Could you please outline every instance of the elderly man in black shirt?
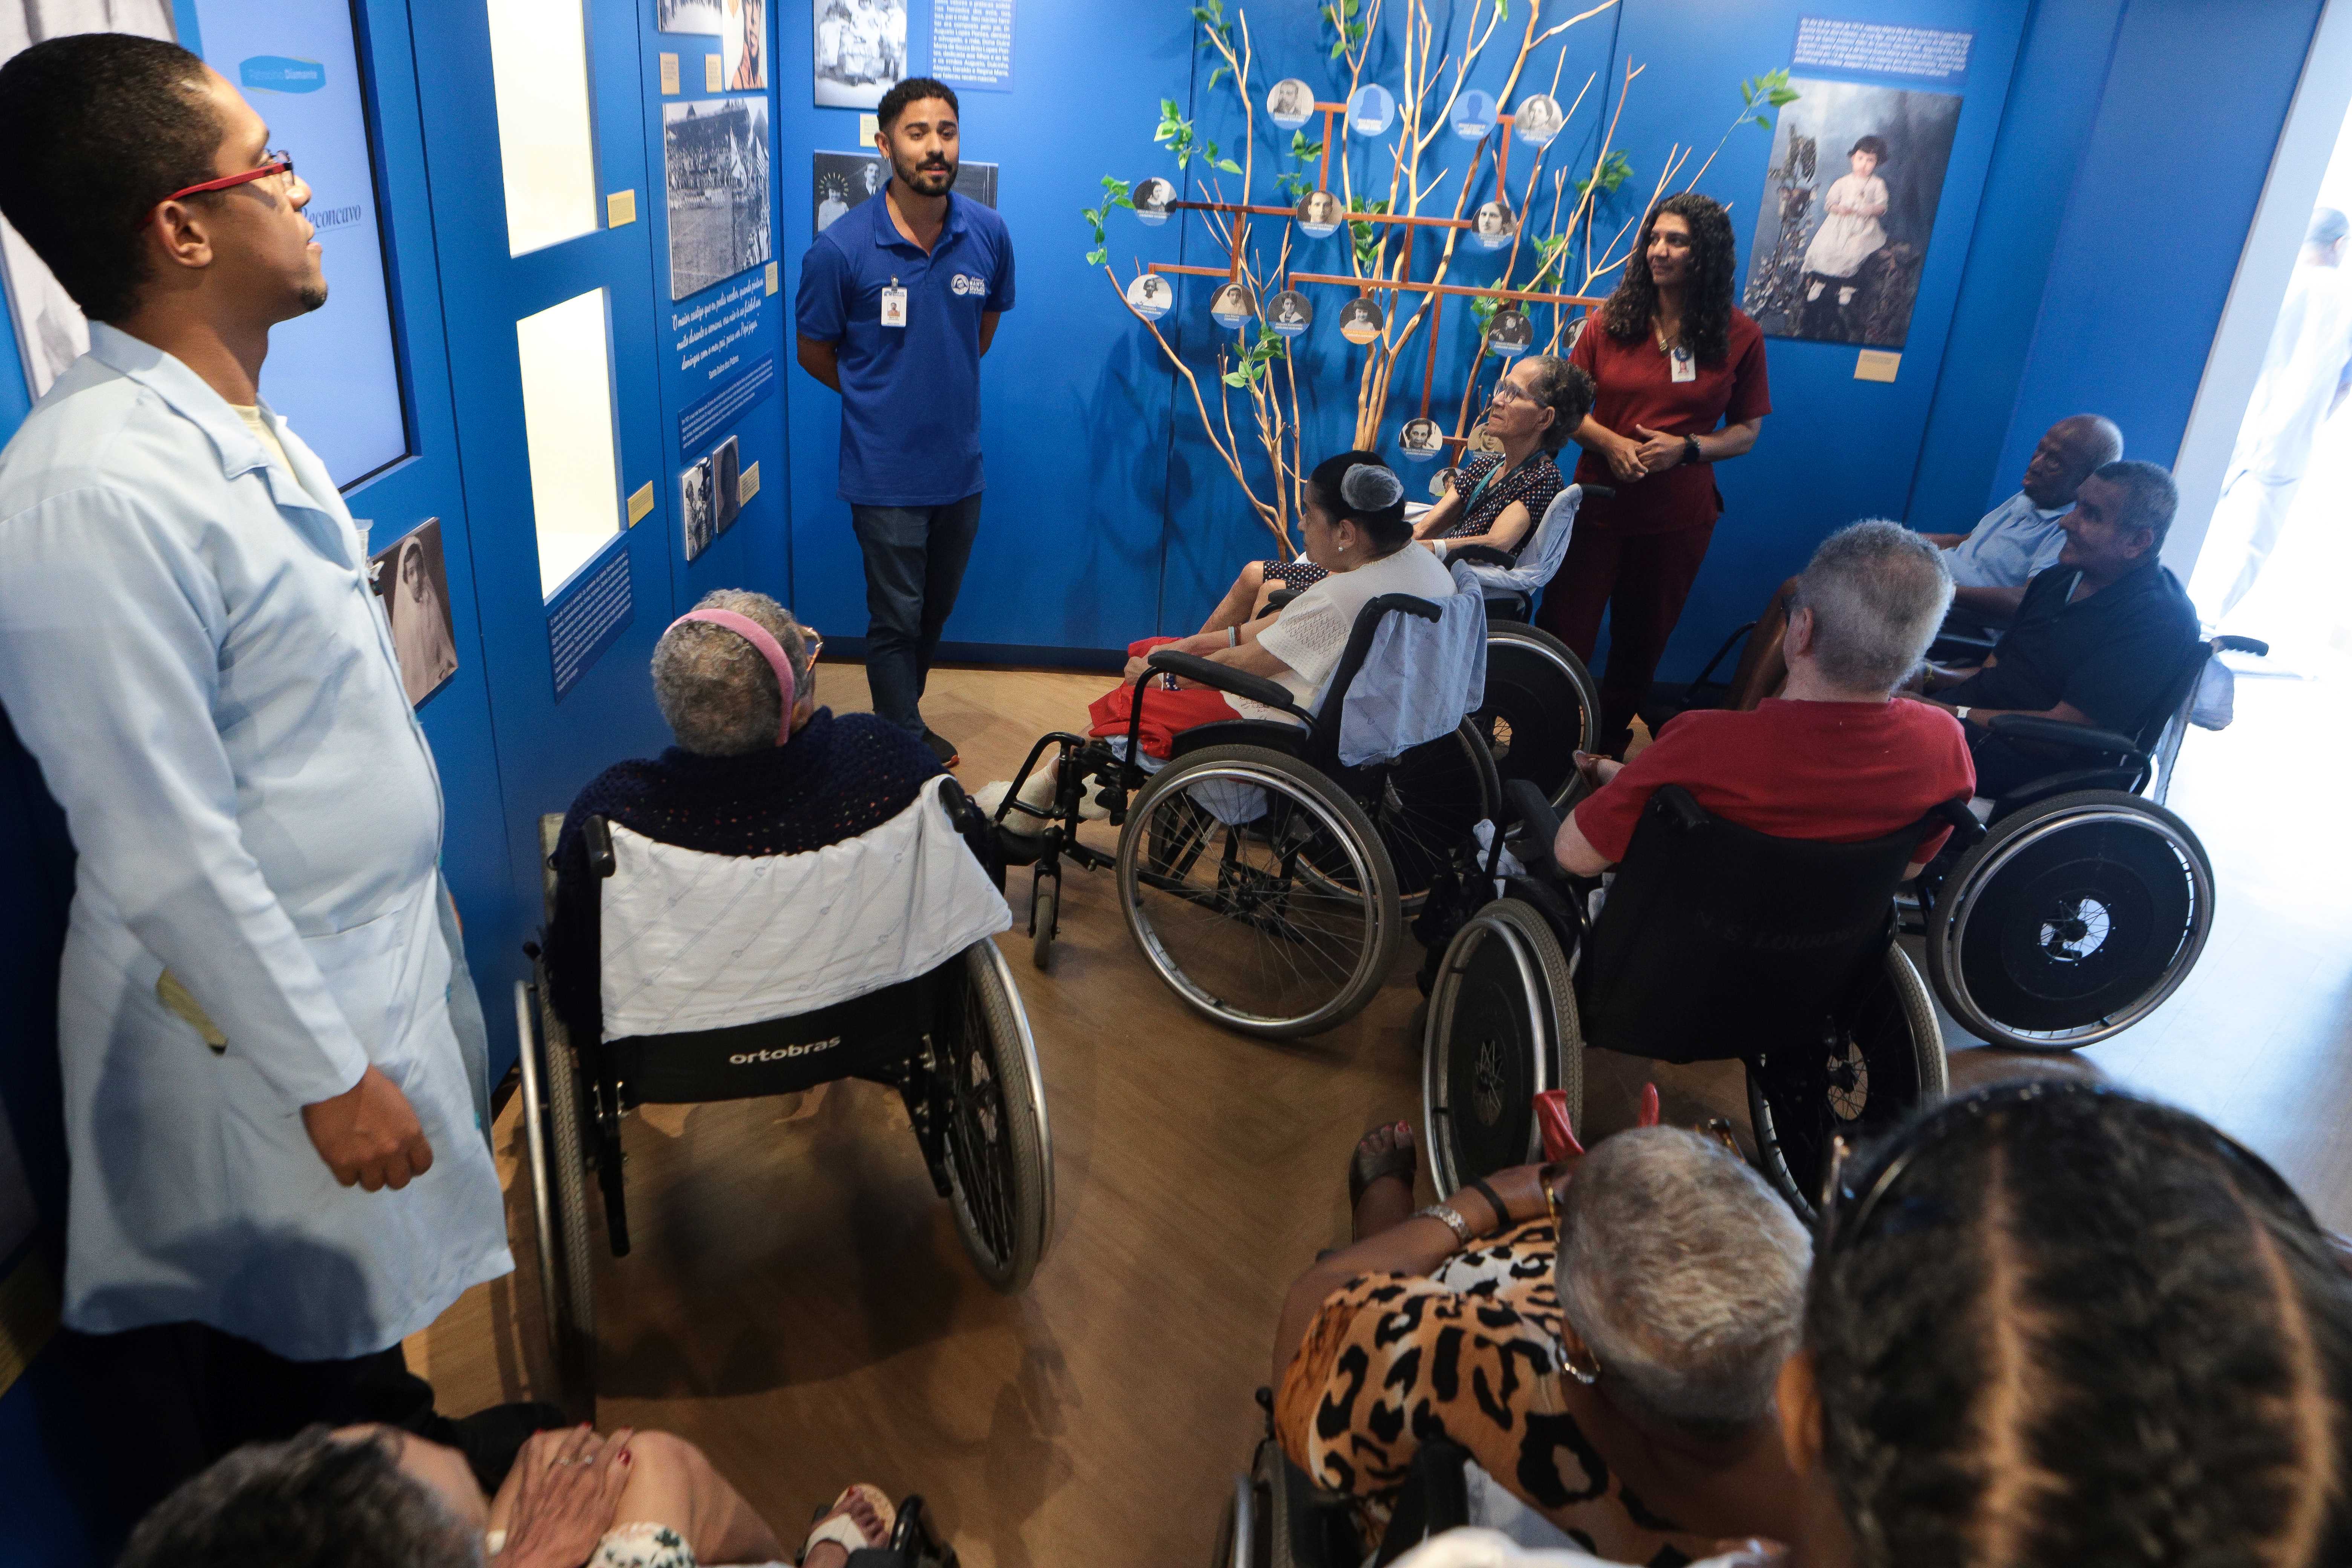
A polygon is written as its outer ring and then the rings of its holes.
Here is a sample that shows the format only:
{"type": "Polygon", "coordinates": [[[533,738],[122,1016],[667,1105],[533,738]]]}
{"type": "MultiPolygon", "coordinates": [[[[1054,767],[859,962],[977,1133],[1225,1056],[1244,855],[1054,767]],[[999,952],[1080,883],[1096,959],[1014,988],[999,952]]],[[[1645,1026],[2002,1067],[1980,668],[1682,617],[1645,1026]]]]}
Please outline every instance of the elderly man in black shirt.
{"type": "Polygon", "coordinates": [[[2074,510],[2060,521],[2067,539],[2057,563],[2031,579],[2013,624],[1981,666],[1968,669],[1929,668],[1924,689],[1956,711],[1968,729],[1981,795],[1999,796],[2069,763],[2061,753],[1995,737],[1985,726],[1997,715],[2013,711],[2134,735],[2146,724],[2200,636],[2197,615],[2178,580],[2158,559],[2178,503],[2170,474],[2150,462],[2119,461],[2103,466],[2082,483],[2074,510]]]}

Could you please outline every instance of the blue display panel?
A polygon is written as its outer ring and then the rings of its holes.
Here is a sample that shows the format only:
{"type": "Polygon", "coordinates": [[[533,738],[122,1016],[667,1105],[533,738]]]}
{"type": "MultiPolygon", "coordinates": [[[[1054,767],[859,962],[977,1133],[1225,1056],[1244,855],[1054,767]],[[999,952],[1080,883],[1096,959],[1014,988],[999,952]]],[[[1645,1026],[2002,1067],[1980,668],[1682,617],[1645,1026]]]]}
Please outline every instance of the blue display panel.
{"type": "Polygon", "coordinates": [[[271,146],[289,152],[314,195],[306,214],[316,227],[331,296],[322,310],[274,330],[265,379],[266,395],[320,456],[339,487],[348,488],[408,453],[366,108],[355,54],[351,8],[341,0],[291,0],[264,7],[246,0],[194,0],[196,36],[182,40],[235,85],[270,125],[271,146]]]}

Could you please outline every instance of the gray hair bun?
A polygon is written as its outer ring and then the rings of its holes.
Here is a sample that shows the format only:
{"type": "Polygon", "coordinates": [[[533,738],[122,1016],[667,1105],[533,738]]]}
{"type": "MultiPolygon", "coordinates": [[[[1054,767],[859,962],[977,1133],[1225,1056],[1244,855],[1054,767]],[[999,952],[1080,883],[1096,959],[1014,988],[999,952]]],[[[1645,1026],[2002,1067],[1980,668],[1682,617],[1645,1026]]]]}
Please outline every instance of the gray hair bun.
{"type": "Polygon", "coordinates": [[[1402,481],[1391,468],[1381,465],[1357,464],[1348,468],[1342,479],[1340,489],[1342,499],[1349,507],[1364,512],[1381,511],[1401,502],[1405,493],[1402,481]]]}

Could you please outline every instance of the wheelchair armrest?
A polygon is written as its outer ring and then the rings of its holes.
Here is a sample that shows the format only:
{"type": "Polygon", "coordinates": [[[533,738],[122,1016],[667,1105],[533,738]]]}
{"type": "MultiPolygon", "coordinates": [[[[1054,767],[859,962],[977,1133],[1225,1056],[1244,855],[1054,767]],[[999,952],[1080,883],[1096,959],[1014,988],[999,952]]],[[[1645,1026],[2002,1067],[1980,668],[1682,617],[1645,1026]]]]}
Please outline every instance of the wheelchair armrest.
{"type": "Polygon", "coordinates": [[[1507,551],[1491,545],[1472,543],[1457,546],[1448,544],[1443,557],[1448,563],[1458,561],[1467,564],[1489,566],[1501,569],[1508,569],[1516,565],[1516,562],[1507,551]]]}
{"type": "Polygon", "coordinates": [[[1939,818],[1951,826],[1952,836],[1948,845],[1963,851],[1971,847],[1985,836],[1988,830],[1969,808],[1969,797],[1961,796],[1938,803],[1928,815],[1930,818],[1939,818]]]}
{"type": "Polygon", "coordinates": [[[598,878],[608,879],[615,874],[616,862],[608,823],[601,815],[590,815],[583,823],[583,835],[590,868],[598,878]]]}
{"type": "Polygon", "coordinates": [[[2234,635],[2222,635],[2213,638],[2213,647],[2220,651],[2234,651],[2250,653],[2259,657],[2266,657],[2271,649],[2263,640],[2234,635]]]}
{"type": "Polygon", "coordinates": [[[1304,593],[1304,589],[1292,587],[1276,590],[1266,597],[1265,605],[1266,611],[1276,612],[1286,607],[1304,593]]]}
{"type": "Polygon", "coordinates": [[[1596,484],[1583,484],[1579,487],[1582,496],[1605,500],[1614,499],[1617,493],[1616,489],[1611,486],[1596,484]]]}
{"type": "Polygon", "coordinates": [[[1312,722],[1312,716],[1297,707],[1293,693],[1275,680],[1223,665],[1201,656],[1176,652],[1164,647],[1153,650],[1147,658],[1148,667],[1295,715],[1305,721],[1312,722]]]}
{"type": "Polygon", "coordinates": [[[2113,731],[2032,715],[2006,713],[1994,716],[1988,723],[1991,732],[2005,739],[2043,742],[2102,754],[2119,754],[2131,759],[2143,759],[2143,753],[2134,741],[2113,731]]]}

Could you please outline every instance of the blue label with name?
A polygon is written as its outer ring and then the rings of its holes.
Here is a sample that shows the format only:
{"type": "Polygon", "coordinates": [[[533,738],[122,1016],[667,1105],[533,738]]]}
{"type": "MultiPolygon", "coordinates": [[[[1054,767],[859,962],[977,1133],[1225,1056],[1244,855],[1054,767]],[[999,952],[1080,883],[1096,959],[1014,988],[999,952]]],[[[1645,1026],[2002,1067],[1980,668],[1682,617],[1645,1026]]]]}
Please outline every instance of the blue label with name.
{"type": "Polygon", "coordinates": [[[325,83],[325,68],[320,62],[278,56],[257,56],[240,61],[239,77],[242,87],[258,90],[289,93],[318,92],[325,83]]]}

